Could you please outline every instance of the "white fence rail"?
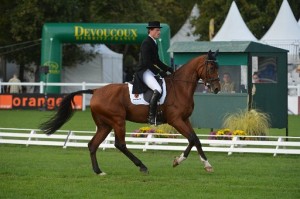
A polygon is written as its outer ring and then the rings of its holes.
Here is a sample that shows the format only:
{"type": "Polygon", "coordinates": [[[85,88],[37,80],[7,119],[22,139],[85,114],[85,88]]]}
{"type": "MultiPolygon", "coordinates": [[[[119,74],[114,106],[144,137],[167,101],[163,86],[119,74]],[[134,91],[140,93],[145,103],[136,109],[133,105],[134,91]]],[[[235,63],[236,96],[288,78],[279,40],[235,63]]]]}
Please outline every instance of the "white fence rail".
{"type": "MultiPolygon", "coordinates": [[[[14,85],[29,86],[38,86],[39,88],[39,93],[43,94],[46,86],[55,86],[64,87],[68,86],[75,87],[79,87],[83,90],[90,88],[102,87],[109,84],[110,83],[88,83],[84,82],[78,83],[47,83],[40,81],[42,82],[29,82],[15,83],[1,82],[0,80],[0,92],[1,94],[4,90],[4,86],[14,85]]],[[[288,90],[289,96],[288,94],[289,100],[288,99],[289,106],[289,110],[288,110],[290,114],[296,114],[296,115],[300,114],[299,112],[298,114],[298,99],[294,98],[300,96],[300,84],[296,85],[290,85],[288,86],[288,90]]],[[[86,107],[88,103],[86,100],[86,94],[83,94],[82,107],[82,111],[86,110],[86,107]]]]}
{"type": "MultiPolygon", "coordinates": [[[[40,82],[25,82],[17,83],[1,82],[0,80],[0,92],[1,94],[4,90],[4,86],[16,85],[27,86],[35,86],[39,87],[39,93],[43,94],[44,92],[44,88],[47,86],[52,86],[67,87],[65,86],[72,87],[81,87],[82,90],[84,90],[88,88],[102,87],[107,85],[111,83],[89,83],[85,82],[73,83],[46,83],[42,81],[40,82]]],[[[296,85],[288,85],[288,90],[291,90],[296,91],[292,94],[295,95],[300,96],[300,84],[296,85]]]]}
{"type": "Polygon", "coordinates": [[[108,83],[89,83],[85,82],[75,83],[56,83],[50,82],[46,83],[42,81],[40,82],[23,82],[17,83],[1,82],[0,80],[0,93],[4,92],[3,91],[3,87],[6,86],[14,85],[29,86],[38,86],[39,88],[39,93],[43,94],[46,86],[60,86],[58,87],[66,86],[70,86],[72,87],[77,86],[81,87],[82,90],[84,90],[91,87],[100,87],[110,84],[108,83]]]}
{"type": "MultiPolygon", "coordinates": [[[[231,140],[214,140],[208,139],[208,135],[197,135],[201,140],[204,151],[217,152],[224,152],[230,155],[233,153],[263,153],[272,154],[275,156],[278,154],[300,154],[300,137],[286,137],[272,136],[256,137],[262,140],[242,140],[238,137],[235,137],[231,140]]],[[[26,129],[4,128],[0,128],[0,144],[20,144],[28,146],[31,145],[36,145],[59,146],[64,148],[71,147],[87,147],[88,142],[89,142],[94,134],[92,131],[67,131],[59,130],[54,134],[49,136],[36,129],[26,129]]],[[[150,134],[146,137],[132,137],[132,133],[127,133],[126,136],[127,147],[130,149],[139,149],[144,151],[151,150],[167,150],[184,151],[189,141],[178,134],[175,138],[159,138],[155,137],[155,134],[150,134]]],[[[114,134],[112,131],[103,143],[98,147],[104,150],[107,148],[114,148],[114,134]]],[[[251,139],[256,136],[244,136],[251,139]]],[[[195,147],[191,150],[196,151],[195,147]]]]}

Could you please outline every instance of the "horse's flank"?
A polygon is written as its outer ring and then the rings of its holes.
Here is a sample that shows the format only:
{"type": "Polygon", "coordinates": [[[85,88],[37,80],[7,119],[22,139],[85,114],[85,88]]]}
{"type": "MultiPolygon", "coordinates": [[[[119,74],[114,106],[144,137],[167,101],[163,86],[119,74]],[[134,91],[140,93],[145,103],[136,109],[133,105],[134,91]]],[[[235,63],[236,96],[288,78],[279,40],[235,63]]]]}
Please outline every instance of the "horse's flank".
{"type": "Polygon", "coordinates": [[[147,123],[148,106],[144,105],[135,105],[131,103],[129,95],[128,86],[125,82],[122,84],[110,84],[104,87],[100,88],[94,90],[94,94],[90,102],[90,106],[93,112],[102,112],[101,116],[99,116],[102,120],[106,122],[112,126],[114,126],[114,119],[110,119],[109,117],[123,119],[125,114],[126,120],[139,123],[147,123]]]}

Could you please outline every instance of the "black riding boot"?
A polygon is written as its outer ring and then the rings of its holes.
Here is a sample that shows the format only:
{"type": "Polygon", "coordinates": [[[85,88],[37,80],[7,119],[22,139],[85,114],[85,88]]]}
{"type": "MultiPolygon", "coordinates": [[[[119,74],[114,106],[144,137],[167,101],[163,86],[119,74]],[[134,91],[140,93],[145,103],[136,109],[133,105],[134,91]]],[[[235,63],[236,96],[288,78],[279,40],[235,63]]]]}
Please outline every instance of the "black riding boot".
{"type": "Polygon", "coordinates": [[[157,121],[156,123],[155,119],[157,108],[157,103],[161,96],[161,94],[156,90],[155,89],[151,98],[149,108],[149,112],[148,123],[151,124],[157,124],[157,121]]]}

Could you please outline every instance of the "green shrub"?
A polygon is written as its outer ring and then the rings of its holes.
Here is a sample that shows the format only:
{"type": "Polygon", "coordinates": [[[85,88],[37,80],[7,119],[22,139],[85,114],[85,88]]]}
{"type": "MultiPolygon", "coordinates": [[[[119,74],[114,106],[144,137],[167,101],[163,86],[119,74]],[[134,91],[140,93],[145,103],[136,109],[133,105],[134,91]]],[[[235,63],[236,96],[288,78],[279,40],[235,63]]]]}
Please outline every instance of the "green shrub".
{"type": "Polygon", "coordinates": [[[247,110],[242,110],[236,113],[226,115],[223,123],[223,127],[226,128],[233,130],[243,130],[247,135],[258,136],[264,136],[268,134],[270,126],[270,118],[268,114],[266,113],[261,112],[258,110],[253,109],[249,111],[247,110]]]}

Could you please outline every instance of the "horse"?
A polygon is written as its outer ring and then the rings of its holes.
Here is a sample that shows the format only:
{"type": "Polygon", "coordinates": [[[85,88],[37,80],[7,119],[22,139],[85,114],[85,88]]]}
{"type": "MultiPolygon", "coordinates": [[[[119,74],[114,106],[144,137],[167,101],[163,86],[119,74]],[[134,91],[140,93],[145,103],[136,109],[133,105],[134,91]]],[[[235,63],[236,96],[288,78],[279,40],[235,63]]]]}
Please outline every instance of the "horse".
{"type": "MultiPolygon", "coordinates": [[[[95,134],[88,144],[93,171],[97,174],[102,175],[106,174],[99,167],[96,155],[97,150],[99,146],[114,128],[115,139],[114,146],[130,159],[139,169],[142,173],[149,173],[147,168],[126,146],[125,137],[126,127],[126,120],[138,123],[147,123],[149,105],[135,105],[131,103],[129,96],[129,92],[127,83],[117,83],[107,85],[103,87],[92,90],[81,90],[68,94],[61,102],[56,113],[48,120],[40,124],[40,129],[48,135],[52,134],[65,124],[72,116],[75,110],[72,107],[73,99],[75,95],[84,94],[92,94],[90,106],[92,116],[97,128],[95,134]]],[[[204,169],[208,172],[213,172],[213,168],[205,155],[200,141],[193,129],[189,120],[194,108],[194,103],[193,96],[199,80],[201,79],[210,89],[213,93],[217,94],[220,90],[220,81],[218,73],[218,66],[216,58],[218,51],[214,52],[210,51],[208,53],[194,58],[183,65],[172,74],[167,75],[165,78],[167,94],[165,101],[160,107],[164,121],[163,122],[172,126],[188,140],[188,145],[184,152],[179,157],[175,157],[173,164],[174,168],[187,158],[193,146],[195,146],[201,161],[204,165],[204,169]]]]}

